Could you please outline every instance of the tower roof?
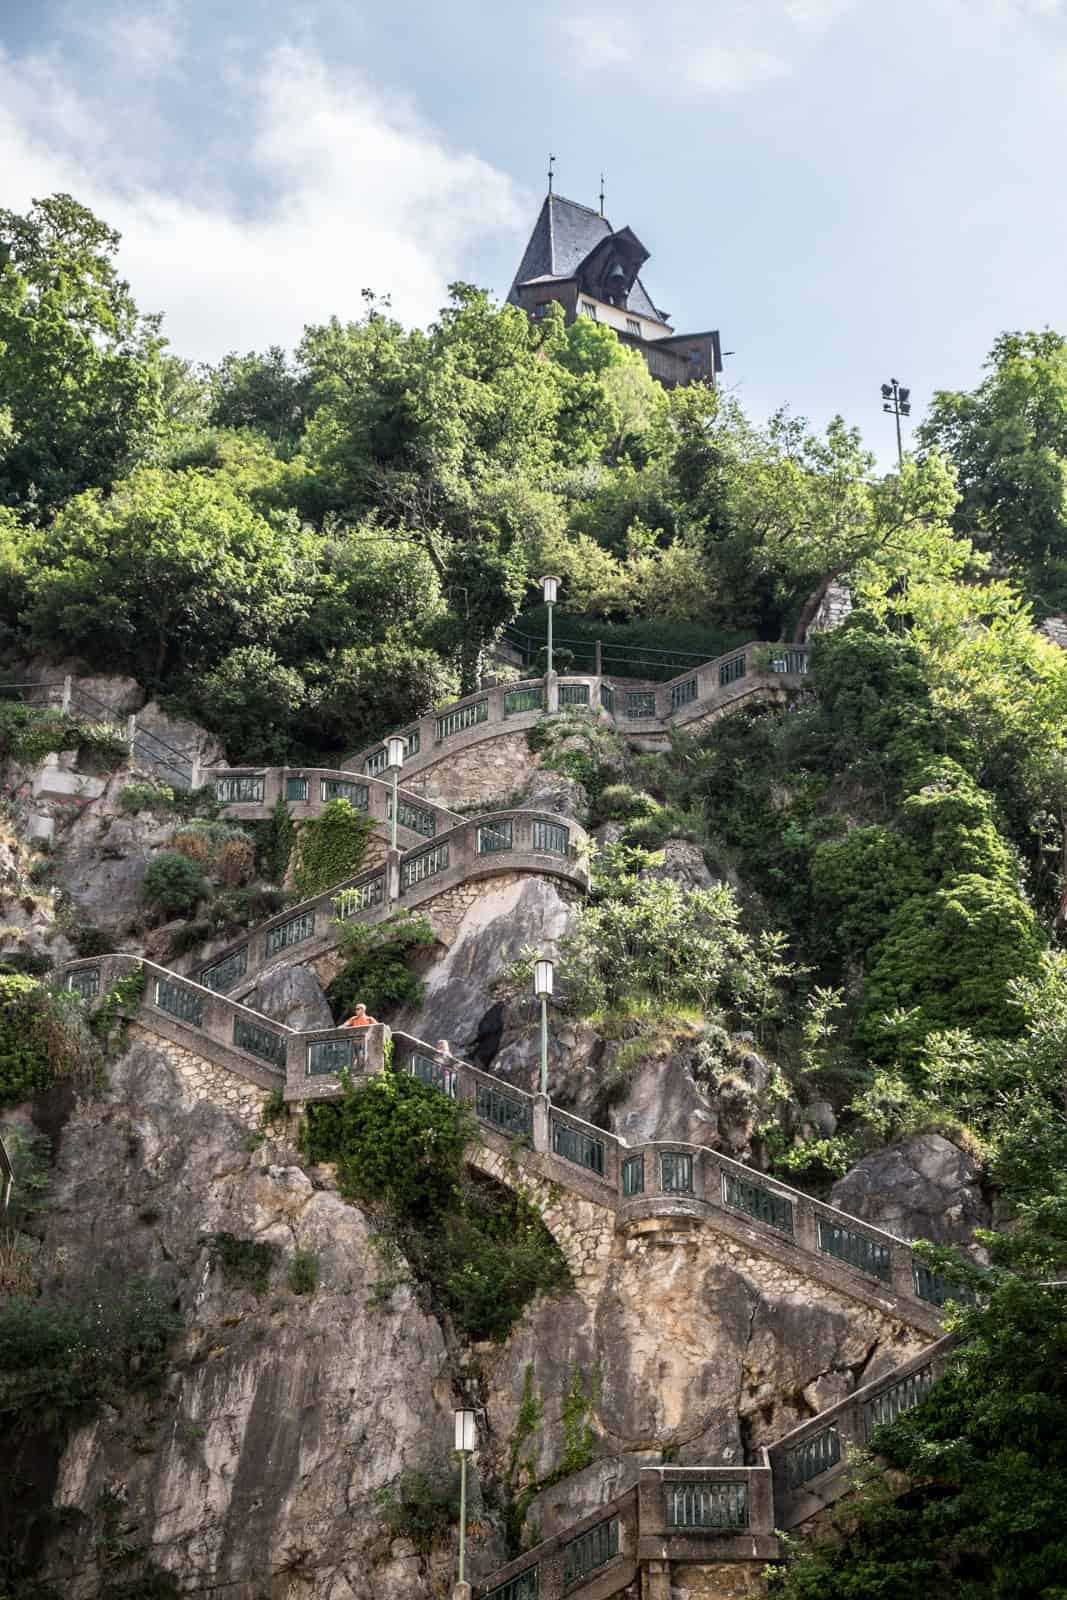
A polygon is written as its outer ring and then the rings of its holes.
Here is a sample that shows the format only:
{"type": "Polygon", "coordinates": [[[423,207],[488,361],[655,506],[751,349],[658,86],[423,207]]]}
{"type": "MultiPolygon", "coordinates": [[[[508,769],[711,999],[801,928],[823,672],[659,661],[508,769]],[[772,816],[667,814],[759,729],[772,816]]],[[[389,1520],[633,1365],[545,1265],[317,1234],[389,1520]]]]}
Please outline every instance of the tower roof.
{"type": "MultiPolygon", "coordinates": [[[[517,285],[536,279],[570,278],[594,249],[615,232],[609,221],[595,210],[555,194],[549,194],[545,198],[508,296],[514,302],[517,285]]],[[[632,310],[664,323],[667,318],[657,309],[638,276],[629,295],[629,304],[632,310]]]]}

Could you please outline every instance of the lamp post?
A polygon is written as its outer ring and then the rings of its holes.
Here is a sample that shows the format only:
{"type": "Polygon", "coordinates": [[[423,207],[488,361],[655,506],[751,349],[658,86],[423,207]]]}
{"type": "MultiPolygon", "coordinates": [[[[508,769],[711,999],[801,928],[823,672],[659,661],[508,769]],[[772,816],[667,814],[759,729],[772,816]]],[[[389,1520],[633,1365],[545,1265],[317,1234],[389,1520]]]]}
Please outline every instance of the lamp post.
{"type": "Polygon", "coordinates": [[[898,452],[898,466],[902,466],[903,453],[902,451],[901,416],[909,417],[911,412],[910,399],[910,389],[899,385],[894,377],[890,382],[881,384],[881,391],[884,413],[895,415],[898,452]]]}
{"type": "Polygon", "coordinates": [[[546,676],[550,677],[553,669],[553,609],[557,599],[559,579],[555,576],[546,575],[541,578],[544,602],[547,608],[547,661],[546,676]]]}
{"type": "Polygon", "coordinates": [[[467,1460],[476,1447],[476,1421],[474,1411],[467,1409],[454,1409],[454,1448],[461,1461],[461,1488],[458,1567],[458,1582],[462,1587],[465,1583],[466,1510],[467,1460]]]}
{"type": "Polygon", "coordinates": [[[399,773],[402,767],[406,751],[406,741],[398,736],[391,736],[387,742],[387,764],[392,774],[392,807],[391,830],[391,846],[394,852],[398,847],[398,785],[399,773]]]}
{"type": "Polygon", "coordinates": [[[554,970],[552,961],[546,958],[535,961],[534,982],[534,996],[540,1000],[541,1011],[540,1066],[540,1094],[547,1097],[548,1089],[548,1002],[553,993],[554,970]]]}

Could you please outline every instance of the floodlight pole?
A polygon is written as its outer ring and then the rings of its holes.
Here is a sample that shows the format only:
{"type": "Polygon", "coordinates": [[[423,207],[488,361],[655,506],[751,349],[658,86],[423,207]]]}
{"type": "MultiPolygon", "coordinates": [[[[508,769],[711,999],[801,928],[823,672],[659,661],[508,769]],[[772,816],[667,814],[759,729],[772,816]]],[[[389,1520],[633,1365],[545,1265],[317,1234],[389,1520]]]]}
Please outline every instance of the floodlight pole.
{"type": "Polygon", "coordinates": [[[899,385],[896,379],[892,378],[889,383],[882,383],[881,390],[884,412],[895,416],[898,453],[898,468],[902,468],[903,458],[901,416],[910,416],[910,389],[899,385]]]}

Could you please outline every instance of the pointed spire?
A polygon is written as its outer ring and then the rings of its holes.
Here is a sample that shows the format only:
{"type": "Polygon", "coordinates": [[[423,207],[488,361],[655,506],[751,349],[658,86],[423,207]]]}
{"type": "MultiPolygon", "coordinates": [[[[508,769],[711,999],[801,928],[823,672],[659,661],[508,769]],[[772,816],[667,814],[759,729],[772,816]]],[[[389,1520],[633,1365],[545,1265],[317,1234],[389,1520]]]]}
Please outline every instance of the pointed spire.
{"type": "Polygon", "coordinates": [[[553,190],[554,166],[556,159],[555,155],[550,153],[549,157],[548,178],[548,194],[552,196],[553,190]]]}
{"type": "Polygon", "coordinates": [[[604,218],[605,212],[605,177],[602,171],[600,178],[600,192],[599,196],[600,206],[600,216],[604,218]]]}

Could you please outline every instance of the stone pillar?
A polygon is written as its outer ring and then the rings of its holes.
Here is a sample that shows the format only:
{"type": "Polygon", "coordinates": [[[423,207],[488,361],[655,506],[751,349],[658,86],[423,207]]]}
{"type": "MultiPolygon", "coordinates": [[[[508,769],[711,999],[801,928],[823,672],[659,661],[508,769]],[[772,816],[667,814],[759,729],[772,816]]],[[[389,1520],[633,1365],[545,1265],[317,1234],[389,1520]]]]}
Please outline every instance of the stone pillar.
{"type": "Polygon", "coordinates": [[[192,789],[199,789],[202,785],[202,769],[201,756],[198,749],[194,754],[191,760],[190,785],[192,789]]]}
{"type": "Polygon", "coordinates": [[[670,1562],[650,1560],[644,1566],[642,1576],[642,1600],[671,1600],[670,1562]]]}
{"type": "Polygon", "coordinates": [[[461,1583],[458,1582],[453,1585],[452,1592],[452,1600],[471,1600],[473,1592],[471,1584],[465,1582],[461,1583]]]}
{"type": "Polygon", "coordinates": [[[602,676],[602,644],[599,639],[595,641],[594,649],[595,653],[594,666],[594,672],[597,677],[602,676]]]}
{"type": "Polygon", "coordinates": [[[71,707],[72,687],[72,678],[70,674],[64,676],[62,695],[61,708],[64,713],[69,712],[71,707]]]}
{"type": "Polygon", "coordinates": [[[547,1152],[551,1149],[550,1128],[550,1115],[551,1101],[549,1096],[538,1094],[534,1097],[533,1114],[533,1149],[538,1152],[547,1152]]]}
{"type": "Polygon", "coordinates": [[[559,711],[559,697],[558,674],[554,671],[545,675],[545,709],[550,715],[559,711]]]}
{"type": "Polygon", "coordinates": [[[136,736],[136,716],[131,714],[127,719],[127,741],[130,752],[133,753],[136,736]]]}
{"type": "Polygon", "coordinates": [[[386,893],[388,901],[395,902],[399,900],[400,894],[400,865],[401,853],[399,849],[394,850],[390,847],[387,852],[386,863],[386,893]]]}

